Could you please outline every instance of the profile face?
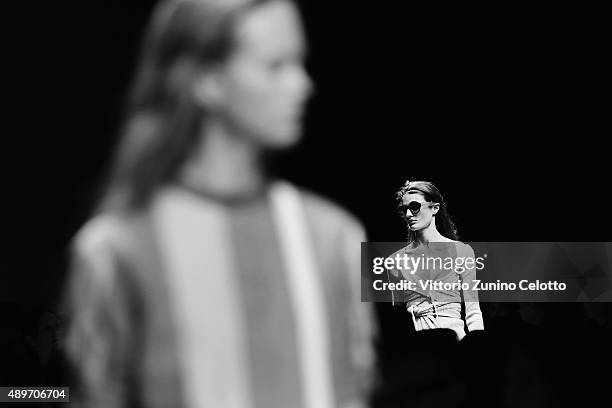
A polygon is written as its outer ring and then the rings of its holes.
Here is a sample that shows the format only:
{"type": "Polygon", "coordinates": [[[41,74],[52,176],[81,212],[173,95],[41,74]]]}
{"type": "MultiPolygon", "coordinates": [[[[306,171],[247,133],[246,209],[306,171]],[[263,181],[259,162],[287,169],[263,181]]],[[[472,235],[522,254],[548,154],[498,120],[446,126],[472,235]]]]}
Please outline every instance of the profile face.
{"type": "Polygon", "coordinates": [[[408,226],[411,231],[416,231],[424,229],[430,226],[434,219],[434,214],[437,213],[437,207],[433,206],[433,204],[427,201],[423,195],[419,193],[407,193],[402,197],[401,204],[402,214],[407,219],[408,226]],[[409,208],[416,207],[413,203],[414,202],[420,203],[420,209],[414,211],[409,208]]]}
{"type": "Polygon", "coordinates": [[[305,39],[297,9],[290,1],[275,0],[263,4],[246,13],[237,23],[235,48],[223,66],[222,102],[221,111],[225,120],[241,134],[246,135],[263,148],[280,148],[293,145],[301,136],[301,124],[307,100],[311,92],[311,82],[304,68],[305,48],[305,39]]]}

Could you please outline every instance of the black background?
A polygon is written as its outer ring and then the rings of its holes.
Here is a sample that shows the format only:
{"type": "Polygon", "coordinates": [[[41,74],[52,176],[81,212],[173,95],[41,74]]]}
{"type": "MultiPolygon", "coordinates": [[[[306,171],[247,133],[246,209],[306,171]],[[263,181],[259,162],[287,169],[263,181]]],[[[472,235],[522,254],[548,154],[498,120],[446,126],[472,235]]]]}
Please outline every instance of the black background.
{"type": "MultiPolygon", "coordinates": [[[[463,241],[612,241],[609,191],[609,42],[604,40],[604,11],[584,6],[496,4],[455,7],[436,3],[427,8],[403,2],[329,1],[300,1],[310,42],[309,69],[318,88],[309,110],[303,143],[278,159],[278,174],[342,203],[365,223],[371,241],[399,241],[405,236],[404,225],[396,215],[394,193],[407,179],[432,180],[444,194],[463,241]]],[[[140,36],[154,1],[89,1],[28,5],[20,12],[7,12],[6,79],[5,101],[10,105],[3,134],[1,235],[0,300],[30,307],[54,305],[63,282],[68,241],[86,219],[115,140],[123,94],[130,79],[140,36]]],[[[383,329],[401,319],[381,306],[383,329]]]]}
{"type": "MultiPolygon", "coordinates": [[[[435,182],[446,197],[463,241],[609,241],[612,222],[609,216],[608,171],[610,156],[606,141],[610,134],[608,120],[609,70],[601,10],[584,7],[498,5],[463,8],[435,5],[428,9],[367,2],[302,2],[302,9],[310,42],[309,70],[318,88],[308,114],[304,142],[278,159],[278,174],[338,201],[364,221],[371,241],[396,241],[404,238],[404,225],[395,213],[394,191],[407,179],[423,179],[435,182]]],[[[130,79],[140,36],[154,2],[111,0],[37,5],[14,16],[15,29],[9,37],[8,123],[13,124],[3,138],[2,225],[1,298],[23,302],[51,302],[64,271],[63,260],[67,242],[87,216],[115,140],[123,95],[130,79]]]]}

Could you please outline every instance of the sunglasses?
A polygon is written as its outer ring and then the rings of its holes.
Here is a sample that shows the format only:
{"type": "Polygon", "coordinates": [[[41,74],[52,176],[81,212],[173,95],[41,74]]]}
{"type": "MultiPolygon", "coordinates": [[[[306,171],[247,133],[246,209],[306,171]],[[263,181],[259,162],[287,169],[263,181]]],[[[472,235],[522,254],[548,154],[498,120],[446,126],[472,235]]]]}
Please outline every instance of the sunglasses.
{"type": "Polygon", "coordinates": [[[398,207],[399,210],[402,215],[406,215],[408,209],[412,214],[413,215],[417,215],[420,211],[423,205],[425,204],[427,206],[425,207],[430,207],[436,204],[437,203],[422,203],[417,201],[412,201],[406,205],[401,203],[398,207]]]}

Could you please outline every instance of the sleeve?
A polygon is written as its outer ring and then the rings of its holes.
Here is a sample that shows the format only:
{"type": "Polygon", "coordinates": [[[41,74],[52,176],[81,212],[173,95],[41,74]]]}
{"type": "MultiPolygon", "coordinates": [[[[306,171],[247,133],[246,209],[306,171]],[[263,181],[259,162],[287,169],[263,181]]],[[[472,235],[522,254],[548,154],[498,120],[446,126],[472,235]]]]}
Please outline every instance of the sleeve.
{"type": "MultiPolygon", "coordinates": [[[[469,332],[477,330],[484,330],[484,325],[482,313],[479,305],[478,292],[477,290],[468,289],[470,290],[464,291],[465,315],[466,322],[469,332]]],[[[476,276],[476,269],[472,261],[472,267],[468,268],[467,267],[461,277],[463,283],[468,283],[469,289],[473,287],[476,276]]],[[[475,260],[475,255],[473,249],[468,245],[464,243],[463,255],[466,259],[470,258],[475,260]]]]}
{"type": "Polygon", "coordinates": [[[73,406],[93,408],[119,408],[127,405],[126,395],[130,365],[128,359],[130,352],[130,338],[126,300],[124,295],[125,288],[120,285],[118,257],[106,240],[104,229],[108,226],[97,223],[94,227],[89,226],[75,238],[72,250],[69,278],[64,300],[64,306],[69,317],[69,325],[63,344],[73,377],[75,391],[72,396],[73,406]]]}
{"type": "Polygon", "coordinates": [[[351,354],[354,365],[358,369],[360,390],[364,396],[368,395],[372,390],[377,379],[375,343],[378,335],[378,327],[375,316],[374,303],[361,301],[361,268],[360,263],[361,243],[366,241],[365,230],[355,221],[350,227],[344,239],[344,252],[350,274],[349,280],[351,285],[352,305],[351,309],[354,313],[350,316],[351,340],[351,354]]]}

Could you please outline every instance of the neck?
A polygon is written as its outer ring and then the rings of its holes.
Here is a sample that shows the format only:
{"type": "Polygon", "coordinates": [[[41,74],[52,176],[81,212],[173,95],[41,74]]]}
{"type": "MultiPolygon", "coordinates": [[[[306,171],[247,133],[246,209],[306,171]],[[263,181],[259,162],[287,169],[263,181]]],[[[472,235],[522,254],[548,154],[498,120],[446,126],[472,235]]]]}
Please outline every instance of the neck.
{"type": "Polygon", "coordinates": [[[208,119],[202,126],[200,133],[200,142],[197,150],[193,152],[181,172],[180,180],[191,187],[218,196],[232,196],[250,194],[259,190],[264,184],[264,172],[261,163],[261,151],[247,137],[231,132],[228,128],[218,121],[208,119]]]}
{"type": "Polygon", "coordinates": [[[420,245],[421,244],[427,244],[430,242],[438,242],[446,240],[446,238],[438,232],[435,223],[433,219],[429,226],[423,229],[416,232],[416,237],[415,242],[420,245]]]}

